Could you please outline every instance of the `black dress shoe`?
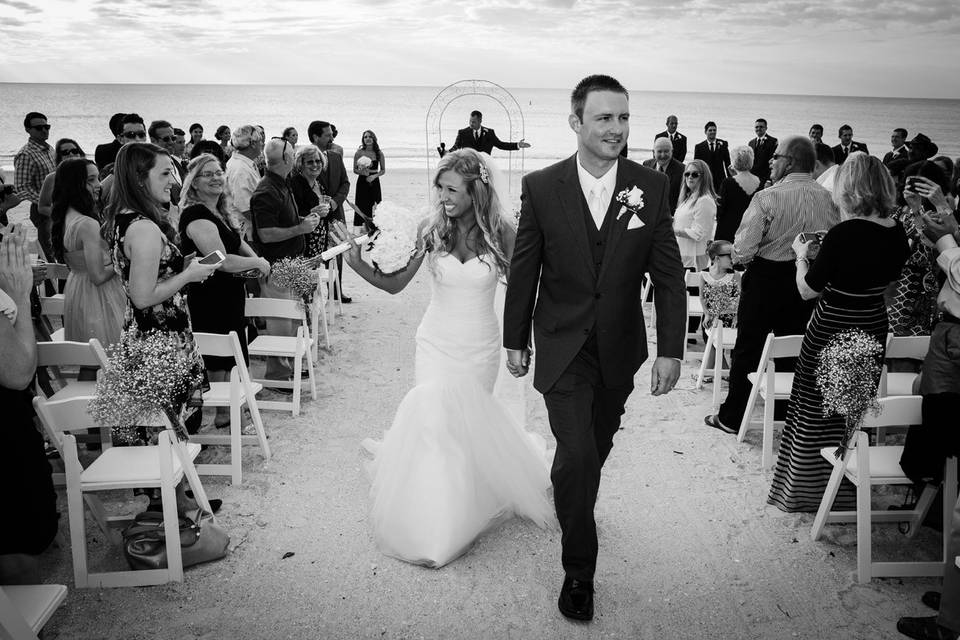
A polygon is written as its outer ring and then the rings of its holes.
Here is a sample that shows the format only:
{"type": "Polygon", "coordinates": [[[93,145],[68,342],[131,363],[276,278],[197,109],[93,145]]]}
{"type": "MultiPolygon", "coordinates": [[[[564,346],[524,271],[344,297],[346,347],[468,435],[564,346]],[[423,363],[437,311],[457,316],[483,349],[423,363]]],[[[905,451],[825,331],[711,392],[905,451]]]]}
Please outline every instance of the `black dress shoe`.
{"type": "Polygon", "coordinates": [[[936,591],[928,591],[923,594],[921,599],[922,603],[934,610],[940,611],[941,593],[936,591]]]}
{"type": "Polygon", "coordinates": [[[901,633],[916,640],[957,640],[959,634],[937,624],[937,616],[930,617],[903,617],[898,620],[897,625],[897,630],[901,633]]]}
{"type": "Polygon", "coordinates": [[[558,608],[563,615],[574,620],[589,621],[593,618],[594,609],[593,586],[592,582],[577,580],[566,576],[562,586],[558,602],[558,608]]]}
{"type": "Polygon", "coordinates": [[[347,296],[341,295],[340,297],[340,301],[345,304],[353,303],[352,302],[352,298],[347,296]]]}

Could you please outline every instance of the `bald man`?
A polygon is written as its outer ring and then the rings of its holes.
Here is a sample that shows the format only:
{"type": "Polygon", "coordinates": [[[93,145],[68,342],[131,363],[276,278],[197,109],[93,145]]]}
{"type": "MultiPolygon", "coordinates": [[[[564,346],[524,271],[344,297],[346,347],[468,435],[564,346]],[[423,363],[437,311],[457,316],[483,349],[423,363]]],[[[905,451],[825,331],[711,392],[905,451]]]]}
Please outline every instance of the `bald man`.
{"type": "Polygon", "coordinates": [[[680,162],[673,158],[673,145],[669,138],[661,137],[654,140],[654,158],[643,163],[644,166],[666,174],[670,180],[669,203],[672,215],[676,209],[683,178],[684,165],[680,162]]]}

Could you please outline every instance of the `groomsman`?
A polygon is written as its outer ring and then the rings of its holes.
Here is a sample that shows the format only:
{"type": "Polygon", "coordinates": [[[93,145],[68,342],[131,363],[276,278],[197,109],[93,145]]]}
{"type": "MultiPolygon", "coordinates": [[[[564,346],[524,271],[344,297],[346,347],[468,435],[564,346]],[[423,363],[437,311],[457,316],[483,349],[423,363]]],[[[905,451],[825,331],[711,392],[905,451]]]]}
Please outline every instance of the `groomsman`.
{"type": "Polygon", "coordinates": [[[667,130],[659,133],[655,136],[654,141],[660,138],[667,138],[671,141],[672,147],[672,157],[683,164],[687,151],[687,139],[685,135],[677,131],[678,123],[678,118],[674,115],[669,115],[666,120],[666,124],[667,130]]]}
{"type": "Polygon", "coordinates": [[[854,134],[851,125],[845,124],[838,129],[838,136],[840,140],[840,144],[832,148],[836,165],[842,165],[850,153],[857,152],[869,153],[866,144],[851,140],[854,134]]]}
{"type": "Polygon", "coordinates": [[[684,165],[672,157],[673,148],[668,138],[662,137],[654,140],[654,158],[643,163],[645,167],[667,174],[669,181],[669,204],[671,215],[675,212],[681,187],[683,182],[684,165]]]}
{"type": "Polygon", "coordinates": [[[727,141],[717,138],[717,124],[709,120],[704,129],[707,138],[695,146],[694,159],[702,160],[707,163],[713,177],[715,191],[719,193],[721,183],[729,174],[730,160],[729,149],[727,141]]]}
{"type": "Polygon", "coordinates": [[[891,135],[891,144],[892,150],[886,153],[883,159],[883,164],[890,170],[892,177],[897,178],[905,166],[902,162],[896,162],[908,160],[909,154],[909,149],[906,144],[906,140],[908,136],[907,130],[903,128],[895,128],[891,135]]]}
{"type": "Polygon", "coordinates": [[[775,137],[767,135],[767,121],[763,118],[758,118],[755,122],[755,130],[756,138],[749,141],[748,145],[754,152],[754,162],[751,172],[759,178],[762,186],[766,186],[766,183],[770,178],[771,173],[770,162],[777,147],[778,141],[775,137]]]}

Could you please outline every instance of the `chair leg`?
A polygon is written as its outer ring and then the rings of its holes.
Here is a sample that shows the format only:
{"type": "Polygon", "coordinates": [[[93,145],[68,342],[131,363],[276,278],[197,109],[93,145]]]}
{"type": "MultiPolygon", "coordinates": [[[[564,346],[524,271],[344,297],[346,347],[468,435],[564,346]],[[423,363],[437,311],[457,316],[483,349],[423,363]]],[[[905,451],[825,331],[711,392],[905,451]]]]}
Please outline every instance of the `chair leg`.
{"type": "Polygon", "coordinates": [[[255,395],[248,392],[246,398],[249,411],[255,427],[262,452],[265,459],[269,459],[271,456],[270,448],[265,434],[265,430],[264,426],[255,395]]]}
{"type": "Polygon", "coordinates": [[[721,377],[723,358],[723,331],[721,326],[716,329],[716,335],[713,343],[714,361],[714,371],[713,392],[712,407],[715,412],[718,409],[720,404],[720,391],[721,377]]]}
{"type": "Polygon", "coordinates": [[[773,430],[775,398],[775,393],[768,389],[764,401],[763,433],[762,446],[762,467],[765,471],[773,466],[773,430]]]}
{"type": "Polygon", "coordinates": [[[703,387],[705,374],[707,365],[708,356],[712,347],[714,339],[714,335],[712,331],[707,335],[707,341],[705,346],[696,384],[696,389],[700,389],[703,387]]]}
{"type": "Polygon", "coordinates": [[[872,529],[869,438],[865,432],[860,431],[856,436],[858,455],[857,484],[856,491],[857,513],[857,538],[858,582],[863,583],[869,583],[872,578],[872,542],[871,537],[872,529]]]}
{"type": "Polygon", "coordinates": [[[757,382],[753,384],[751,389],[737,436],[737,442],[743,442],[747,433],[756,402],[759,391],[759,386],[762,373],[758,373],[757,378],[757,382]]]}
{"type": "Polygon", "coordinates": [[[315,401],[317,398],[317,391],[316,387],[314,366],[315,364],[315,360],[309,349],[307,349],[306,354],[308,370],[308,377],[310,385],[311,397],[315,401]]]}
{"type": "Polygon", "coordinates": [[[298,348],[293,360],[293,385],[292,408],[292,414],[295,418],[300,412],[302,377],[301,377],[303,353],[301,344],[301,348],[298,348]]]}
{"type": "Polygon", "coordinates": [[[820,539],[822,532],[839,489],[845,470],[849,453],[845,453],[845,459],[834,462],[834,466],[812,526],[811,533],[811,538],[815,541],[820,539]]]}
{"type": "MultiPolygon", "coordinates": [[[[235,486],[242,484],[242,446],[241,442],[242,420],[242,415],[238,392],[239,386],[239,381],[236,381],[236,386],[233,386],[233,380],[231,380],[232,388],[231,396],[237,396],[231,398],[230,417],[230,432],[231,442],[230,447],[231,451],[230,455],[231,463],[231,483],[235,486]]],[[[236,376],[235,370],[232,377],[236,376]]]]}
{"type": "MultiPolygon", "coordinates": [[[[67,495],[68,501],[69,523],[75,584],[75,588],[84,588],[88,585],[87,546],[85,532],[85,525],[82,493],[78,486],[68,478],[67,495]]],[[[79,478],[75,478],[78,484],[79,478]]]]}

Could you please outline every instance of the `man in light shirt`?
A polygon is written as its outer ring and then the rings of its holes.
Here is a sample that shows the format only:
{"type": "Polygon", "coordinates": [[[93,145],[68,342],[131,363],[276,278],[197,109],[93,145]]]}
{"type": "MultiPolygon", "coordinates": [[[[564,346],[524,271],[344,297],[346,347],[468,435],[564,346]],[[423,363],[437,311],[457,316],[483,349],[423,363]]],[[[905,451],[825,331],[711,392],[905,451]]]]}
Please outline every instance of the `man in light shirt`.
{"type": "Polygon", "coordinates": [[[253,125],[244,125],[237,128],[231,136],[231,144],[234,150],[226,164],[227,209],[237,220],[242,222],[244,238],[249,242],[253,239],[253,234],[250,210],[250,199],[260,182],[261,177],[256,166],[256,160],[262,153],[264,141],[258,128],[253,125]]]}

